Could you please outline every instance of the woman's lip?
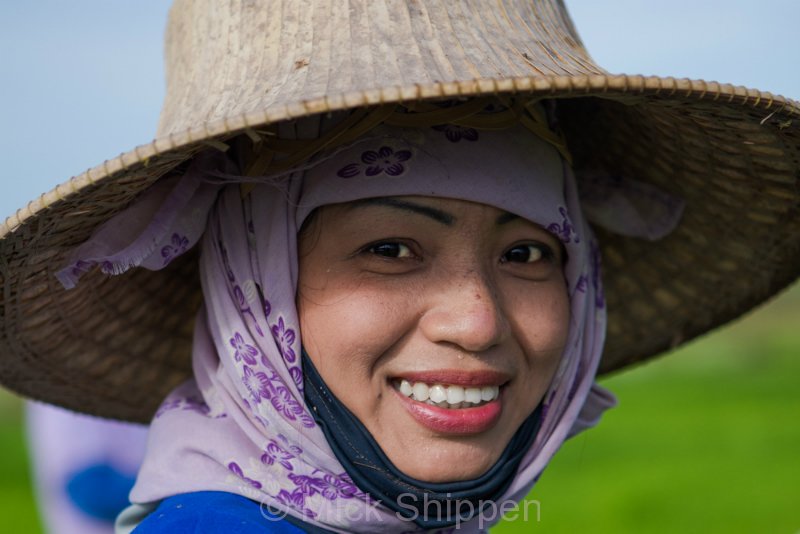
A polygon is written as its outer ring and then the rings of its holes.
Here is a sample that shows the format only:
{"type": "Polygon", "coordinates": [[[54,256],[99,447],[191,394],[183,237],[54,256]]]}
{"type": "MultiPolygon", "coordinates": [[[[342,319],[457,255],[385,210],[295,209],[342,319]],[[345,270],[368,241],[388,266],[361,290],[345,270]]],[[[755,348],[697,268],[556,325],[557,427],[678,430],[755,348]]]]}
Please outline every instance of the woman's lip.
{"type": "Polygon", "coordinates": [[[481,433],[491,429],[498,421],[502,412],[502,390],[500,397],[485,404],[476,407],[455,409],[442,408],[414,400],[393,389],[394,392],[413,418],[424,427],[442,434],[457,434],[461,435],[481,433]]]}
{"type": "Polygon", "coordinates": [[[419,371],[402,373],[394,376],[395,381],[405,379],[412,383],[421,382],[428,384],[439,384],[456,385],[464,387],[469,387],[500,386],[508,382],[510,378],[507,374],[495,371],[484,370],[482,371],[469,371],[446,369],[441,370],[419,371]]]}

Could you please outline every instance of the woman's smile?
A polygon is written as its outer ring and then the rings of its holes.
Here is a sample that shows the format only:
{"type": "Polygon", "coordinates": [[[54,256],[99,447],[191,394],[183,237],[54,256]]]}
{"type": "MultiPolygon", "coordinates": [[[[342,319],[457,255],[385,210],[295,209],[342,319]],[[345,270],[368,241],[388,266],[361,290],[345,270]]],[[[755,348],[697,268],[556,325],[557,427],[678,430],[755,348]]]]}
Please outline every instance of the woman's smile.
{"type": "MultiPolygon", "coordinates": [[[[470,406],[464,406],[465,402],[449,403],[446,399],[435,404],[431,398],[423,401],[411,398],[417,394],[416,390],[411,396],[401,395],[401,400],[404,406],[418,423],[436,432],[444,434],[454,434],[469,435],[487,431],[496,424],[502,412],[502,406],[498,388],[486,387],[490,393],[486,397],[495,397],[470,406]]],[[[428,388],[423,383],[423,387],[428,388]]]]}
{"type": "Polygon", "coordinates": [[[554,375],[564,347],[569,321],[569,306],[563,272],[564,255],[559,240],[538,225],[497,208],[466,201],[426,197],[392,197],[363,200],[320,208],[301,232],[299,242],[300,275],[297,302],[305,348],[330,390],[366,427],[395,466],[413,478],[433,482],[464,480],[479,476],[495,463],[519,427],[538,405],[554,375]]]}
{"type": "Polygon", "coordinates": [[[496,423],[502,411],[500,395],[501,386],[508,381],[501,373],[490,372],[464,373],[457,370],[442,370],[437,372],[410,373],[404,378],[393,379],[392,384],[401,396],[401,401],[412,417],[426,427],[436,432],[467,435],[486,431],[496,423]]]}

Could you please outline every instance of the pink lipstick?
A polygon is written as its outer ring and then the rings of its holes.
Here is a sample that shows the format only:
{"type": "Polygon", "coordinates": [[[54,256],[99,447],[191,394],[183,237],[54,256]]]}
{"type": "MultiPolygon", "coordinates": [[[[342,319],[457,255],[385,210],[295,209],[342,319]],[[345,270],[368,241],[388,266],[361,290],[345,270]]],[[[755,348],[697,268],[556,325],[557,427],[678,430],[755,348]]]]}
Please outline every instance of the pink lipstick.
{"type": "Polygon", "coordinates": [[[423,426],[436,432],[447,434],[477,434],[488,430],[494,426],[498,421],[502,412],[502,390],[500,397],[484,404],[474,407],[453,409],[436,406],[412,399],[395,390],[395,394],[412,417],[423,426]]]}

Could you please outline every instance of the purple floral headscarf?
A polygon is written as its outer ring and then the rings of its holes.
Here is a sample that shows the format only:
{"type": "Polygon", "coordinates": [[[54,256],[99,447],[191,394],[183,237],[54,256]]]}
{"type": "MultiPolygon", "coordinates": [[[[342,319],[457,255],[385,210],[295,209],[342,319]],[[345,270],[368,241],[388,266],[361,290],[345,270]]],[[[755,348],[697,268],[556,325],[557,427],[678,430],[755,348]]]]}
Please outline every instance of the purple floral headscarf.
{"type": "MultiPolygon", "coordinates": [[[[205,301],[197,317],[192,358],[194,378],[171,392],[152,421],[148,453],[131,496],[133,502],[148,503],[181,493],[214,489],[239,494],[312,524],[340,532],[410,532],[418,528],[362,493],[345,473],[305,405],[300,354],[302,341],[295,302],[297,283],[297,231],[312,211],[319,206],[378,196],[413,195],[438,196],[487,203],[540,224],[562,240],[570,259],[565,268],[571,308],[568,342],[560,366],[543,401],[542,424],[503,500],[523,500],[565,438],[597,423],[601,413],[614,404],[613,397],[593,383],[602,352],[606,323],[598,248],[579,205],[574,176],[555,150],[526,130],[483,131],[443,127],[427,129],[383,129],[304,170],[267,180],[242,197],[237,168],[220,152],[199,157],[184,176],[163,182],[79,247],[59,277],[69,287],[93,264],[114,275],[136,266],[157,270],[201,240],[200,272],[205,301]],[[131,229],[121,237],[118,228],[131,229]]],[[[500,518],[477,517],[459,525],[463,532],[483,531],[500,518]]]]}

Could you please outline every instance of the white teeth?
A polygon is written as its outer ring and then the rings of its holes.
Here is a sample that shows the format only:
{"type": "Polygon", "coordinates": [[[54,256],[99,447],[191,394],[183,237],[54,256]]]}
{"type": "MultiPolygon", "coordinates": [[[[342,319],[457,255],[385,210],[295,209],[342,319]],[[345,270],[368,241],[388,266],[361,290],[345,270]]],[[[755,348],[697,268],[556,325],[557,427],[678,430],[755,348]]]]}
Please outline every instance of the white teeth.
{"type": "Polygon", "coordinates": [[[482,399],[481,394],[481,389],[479,388],[470,387],[465,389],[465,401],[475,404],[480,403],[482,399]]]}
{"type": "Polygon", "coordinates": [[[429,385],[421,382],[413,383],[404,379],[394,384],[402,394],[420,402],[425,402],[432,405],[450,409],[467,408],[493,400],[499,397],[499,386],[471,387],[466,388],[456,385],[449,386],[441,384],[429,385]]]}
{"type": "Polygon", "coordinates": [[[498,396],[499,392],[499,387],[495,386],[487,386],[482,388],[481,389],[481,399],[485,401],[489,401],[498,396]]]}
{"type": "Polygon", "coordinates": [[[448,386],[446,395],[447,399],[447,402],[452,405],[458,404],[464,401],[465,399],[464,389],[459,386],[448,386]]]}
{"type": "Polygon", "coordinates": [[[440,403],[446,400],[449,402],[449,394],[445,387],[437,384],[429,388],[429,397],[432,402],[436,403],[440,403]]]}
{"type": "Polygon", "coordinates": [[[426,383],[418,382],[413,385],[413,393],[415,400],[422,402],[426,401],[429,397],[429,389],[426,383]]]}

